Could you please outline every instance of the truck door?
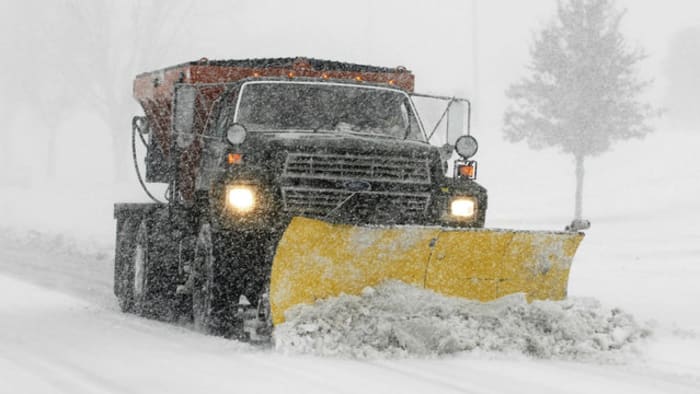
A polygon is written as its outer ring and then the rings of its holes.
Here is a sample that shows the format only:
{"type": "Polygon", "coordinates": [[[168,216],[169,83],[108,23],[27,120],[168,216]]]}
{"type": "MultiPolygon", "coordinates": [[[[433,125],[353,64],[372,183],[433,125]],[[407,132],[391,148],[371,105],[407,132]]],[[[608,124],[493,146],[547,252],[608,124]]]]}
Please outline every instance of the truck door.
{"type": "MultiPolygon", "coordinates": [[[[224,84],[208,84],[204,85],[178,84],[175,88],[173,127],[175,135],[174,151],[176,160],[175,170],[175,182],[174,191],[177,198],[185,202],[193,200],[195,190],[204,185],[208,186],[207,180],[210,174],[211,164],[201,158],[214,156],[225,147],[224,140],[208,133],[211,115],[214,104],[224,91],[224,84]]],[[[217,157],[221,157],[222,151],[217,157]]]]}

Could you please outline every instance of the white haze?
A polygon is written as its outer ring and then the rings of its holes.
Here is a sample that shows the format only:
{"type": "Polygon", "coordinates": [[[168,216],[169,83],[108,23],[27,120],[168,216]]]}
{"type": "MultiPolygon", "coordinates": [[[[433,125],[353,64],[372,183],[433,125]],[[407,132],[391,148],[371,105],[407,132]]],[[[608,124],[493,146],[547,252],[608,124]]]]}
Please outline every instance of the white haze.
{"type": "MultiPolygon", "coordinates": [[[[53,181],[75,185],[111,185],[113,169],[108,126],[87,104],[54,103],[55,121],[45,119],[37,110],[37,103],[50,101],[56,89],[69,89],[59,83],[69,67],[52,67],[57,62],[68,64],[99,55],[76,49],[75,40],[90,40],[90,31],[108,26],[113,30],[106,45],[113,62],[123,62],[135,56],[138,61],[132,66],[119,67],[114,75],[106,75],[97,83],[119,87],[128,106],[114,109],[122,120],[122,138],[128,139],[130,117],[141,112],[136,102],[129,101],[133,76],[137,73],[204,57],[213,59],[267,57],[305,56],[390,66],[405,65],[416,74],[417,91],[466,96],[474,100],[476,136],[482,141],[482,163],[484,182],[492,184],[508,180],[491,177],[489,169],[499,165],[500,157],[492,154],[502,143],[500,129],[505,102],[504,89],[525,72],[532,36],[539,26],[551,18],[556,2],[480,1],[477,6],[477,28],[472,28],[473,3],[466,1],[421,2],[417,1],[367,1],[331,4],[327,1],[249,1],[169,2],[156,26],[138,26],[138,33],[148,33],[135,38],[131,27],[136,13],[160,9],[157,2],[141,1],[60,2],[31,0],[26,2],[3,2],[0,6],[0,51],[3,57],[3,74],[0,82],[8,88],[0,90],[3,120],[0,178],[3,185],[38,186],[53,181]],[[106,8],[106,15],[91,14],[91,27],[65,25],[76,8],[90,10],[106,8]],[[47,157],[45,142],[52,131],[58,137],[54,178],[47,179],[45,164],[47,157]],[[79,39],[63,42],[65,32],[82,34],[79,39]],[[26,80],[39,81],[40,88],[25,84],[26,80]],[[27,100],[14,100],[20,90],[27,100]],[[475,52],[472,35],[475,30],[477,35],[475,52]]],[[[656,80],[648,95],[662,109],[667,78],[663,73],[668,42],[674,33],[686,27],[700,25],[700,17],[692,0],[680,0],[661,2],[627,0],[619,5],[629,8],[623,26],[631,44],[642,46],[650,54],[640,71],[643,76],[656,80]]],[[[119,187],[130,191],[122,196],[135,199],[140,195],[132,178],[119,187]]],[[[124,147],[119,153],[131,175],[129,151],[124,147]]],[[[562,165],[569,165],[567,157],[561,157],[562,165]]],[[[76,82],[81,80],[72,74],[69,79],[76,82]]]]}
{"type": "MultiPolygon", "coordinates": [[[[143,62],[105,77],[92,87],[116,86],[127,103],[116,111],[123,140],[130,139],[130,118],[142,111],[130,98],[134,74],[204,57],[212,59],[303,56],[385,66],[403,65],[415,72],[418,91],[471,97],[478,112],[474,133],[479,140],[479,180],[489,191],[488,226],[560,230],[573,216],[574,177],[572,159],[551,149],[539,152],[503,141],[500,130],[507,86],[525,73],[533,33],[554,14],[556,1],[483,0],[478,2],[477,84],[474,83],[471,1],[205,1],[140,2],[141,11],[156,3],[166,16],[157,35],[131,37],[127,28],[136,8],[134,1],[48,1],[0,1],[0,120],[0,343],[0,393],[4,382],[36,382],[35,392],[46,392],[41,368],[11,363],[13,358],[36,361],[56,376],[68,376],[70,392],[181,392],[196,392],[204,379],[211,392],[232,392],[242,387],[260,391],[337,392],[445,391],[460,392],[700,392],[700,325],[699,310],[700,171],[697,165],[700,123],[671,128],[670,111],[656,121],[657,131],[644,140],[622,142],[609,152],[587,161],[583,213],[593,223],[574,261],[568,290],[574,301],[591,298],[601,301],[600,312],[619,306],[642,327],[652,326],[653,336],[633,342],[639,352],[625,353],[625,366],[587,364],[477,353],[445,359],[362,362],[251,350],[249,346],[118,313],[111,291],[112,250],[114,239],[113,202],[146,200],[133,173],[129,149],[118,152],[127,174],[125,181],[115,182],[109,126],[88,103],[53,99],[63,93],[83,90],[59,83],[66,76],[54,66],[95,56],[62,39],[61,31],[76,32],[83,26],[68,23],[70,11],[96,4],[114,7],[108,17],[91,19],[93,26],[117,26],[111,41],[104,44],[117,62],[135,52],[143,62]],[[47,174],[47,141],[52,132],[57,139],[54,175],[47,174]],[[111,386],[84,378],[84,372],[125,385],[111,386]],[[38,111],[38,103],[53,102],[48,113],[38,111]],[[164,368],[163,357],[173,361],[174,369],[164,368]],[[56,360],[44,359],[47,348],[56,360]]],[[[649,55],[640,68],[641,76],[655,80],[646,96],[657,108],[665,108],[670,76],[667,69],[669,41],[682,29],[700,26],[700,8],[695,0],[649,1],[624,0],[619,4],[628,9],[623,28],[631,43],[643,47],[649,55]]],[[[698,89],[684,99],[700,103],[698,89]]],[[[79,40],[91,41],[88,33],[79,40]]]]}

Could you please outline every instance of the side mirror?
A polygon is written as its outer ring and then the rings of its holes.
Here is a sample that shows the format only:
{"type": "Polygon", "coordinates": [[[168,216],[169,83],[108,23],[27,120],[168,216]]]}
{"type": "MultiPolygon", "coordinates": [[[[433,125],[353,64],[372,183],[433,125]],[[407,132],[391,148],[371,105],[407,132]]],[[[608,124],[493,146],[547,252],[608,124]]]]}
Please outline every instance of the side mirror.
{"type": "Polygon", "coordinates": [[[244,142],[247,135],[247,130],[242,124],[238,123],[234,123],[234,124],[230,126],[227,130],[226,137],[229,143],[233,145],[238,145],[244,142]]]}
{"type": "Polygon", "coordinates": [[[465,134],[466,127],[466,123],[468,110],[465,102],[459,101],[452,101],[449,105],[446,126],[446,142],[454,146],[459,137],[465,134]]]}

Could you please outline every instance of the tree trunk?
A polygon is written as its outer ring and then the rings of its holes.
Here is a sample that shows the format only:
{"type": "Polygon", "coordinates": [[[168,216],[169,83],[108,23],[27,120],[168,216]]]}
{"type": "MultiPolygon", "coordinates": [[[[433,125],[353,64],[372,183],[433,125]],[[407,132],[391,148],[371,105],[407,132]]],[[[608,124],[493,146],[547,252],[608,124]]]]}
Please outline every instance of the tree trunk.
{"type": "Polygon", "coordinates": [[[574,219],[582,219],[582,197],[583,191],[584,169],[584,155],[576,155],[575,159],[576,169],[575,167],[576,179],[575,206],[575,210],[574,219]]]}

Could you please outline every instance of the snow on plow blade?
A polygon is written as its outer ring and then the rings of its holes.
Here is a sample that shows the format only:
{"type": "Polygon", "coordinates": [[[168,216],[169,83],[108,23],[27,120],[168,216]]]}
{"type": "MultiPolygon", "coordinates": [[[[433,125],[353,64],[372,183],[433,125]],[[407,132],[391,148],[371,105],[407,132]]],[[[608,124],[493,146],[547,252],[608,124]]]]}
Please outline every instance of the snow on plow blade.
{"type": "Polygon", "coordinates": [[[334,224],[309,218],[295,217],[286,230],[278,246],[272,266],[270,296],[273,324],[284,323],[284,312],[291,307],[342,294],[360,294],[365,287],[374,286],[386,280],[398,280],[447,295],[483,301],[488,301],[513,293],[524,292],[528,299],[563,299],[566,295],[570,264],[584,233],[451,228],[419,226],[395,226],[389,227],[334,224]]]}

